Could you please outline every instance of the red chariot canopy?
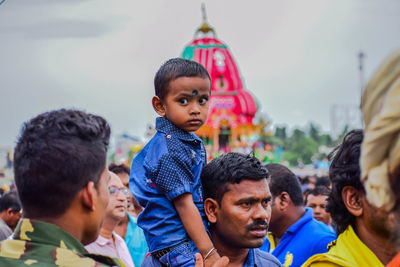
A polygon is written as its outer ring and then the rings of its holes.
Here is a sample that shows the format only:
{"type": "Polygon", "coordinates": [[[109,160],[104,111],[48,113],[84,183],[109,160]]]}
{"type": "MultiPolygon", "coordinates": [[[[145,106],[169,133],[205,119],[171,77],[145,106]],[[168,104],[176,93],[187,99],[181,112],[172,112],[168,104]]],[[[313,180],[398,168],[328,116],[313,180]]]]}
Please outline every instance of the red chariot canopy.
{"type": "Polygon", "coordinates": [[[243,88],[243,83],[236,64],[227,45],[216,38],[215,31],[206,23],[204,23],[197,31],[194,39],[185,48],[183,52],[182,57],[187,59],[194,60],[202,64],[208,71],[211,77],[211,94],[209,115],[205,126],[211,127],[218,130],[222,122],[224,124],[228,123],[231,128],[235,128],[239,126],[248,125],[252,125],[254,117],[258,108],[254,98],[248,91],[243,88]]]}

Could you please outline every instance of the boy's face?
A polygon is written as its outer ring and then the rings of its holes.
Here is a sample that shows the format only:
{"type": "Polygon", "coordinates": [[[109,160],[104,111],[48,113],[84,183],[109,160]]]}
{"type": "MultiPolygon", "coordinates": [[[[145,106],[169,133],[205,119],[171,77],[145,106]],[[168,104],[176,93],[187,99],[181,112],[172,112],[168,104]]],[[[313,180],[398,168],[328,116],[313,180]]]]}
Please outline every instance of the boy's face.
{"type": "Polygon", "coordinates": [[[155,107],[158,114],[165,117],[178,127],[186,131],[191,132],[198,130],[206,121],[209,107],[210,87],[210,81],[208,78],[196,77],[180,77],[169,82],[169,90],[164,100],[160,101],[160,108],[155,107]]]}

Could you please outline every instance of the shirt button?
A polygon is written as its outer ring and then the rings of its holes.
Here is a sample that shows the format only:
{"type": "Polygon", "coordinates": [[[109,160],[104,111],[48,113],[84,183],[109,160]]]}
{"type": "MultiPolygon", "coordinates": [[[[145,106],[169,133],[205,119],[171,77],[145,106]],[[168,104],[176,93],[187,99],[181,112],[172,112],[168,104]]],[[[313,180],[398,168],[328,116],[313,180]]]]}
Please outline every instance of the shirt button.
{"type": "Polygon", "coordinates": [[[169,135],[165,136],[169,139],[171,138],[171,135],[169,135]]]}

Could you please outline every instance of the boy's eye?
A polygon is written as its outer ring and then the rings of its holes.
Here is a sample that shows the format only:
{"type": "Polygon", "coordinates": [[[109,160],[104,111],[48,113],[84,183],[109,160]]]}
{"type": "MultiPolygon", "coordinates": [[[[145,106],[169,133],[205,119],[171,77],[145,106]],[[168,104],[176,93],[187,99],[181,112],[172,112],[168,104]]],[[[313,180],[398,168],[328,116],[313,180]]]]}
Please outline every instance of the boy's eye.
{"type": "Polygon", "coordinates": [[[188,102],[188,100],[184,98],[178,100],[180,104],[187,104],[188,102]]]}
{"type": "Polygon", "coordinates": [[[201,104],[205,104],[208,100],[209,99],[203,97],[199,99],[199,103],[201,104]]]}

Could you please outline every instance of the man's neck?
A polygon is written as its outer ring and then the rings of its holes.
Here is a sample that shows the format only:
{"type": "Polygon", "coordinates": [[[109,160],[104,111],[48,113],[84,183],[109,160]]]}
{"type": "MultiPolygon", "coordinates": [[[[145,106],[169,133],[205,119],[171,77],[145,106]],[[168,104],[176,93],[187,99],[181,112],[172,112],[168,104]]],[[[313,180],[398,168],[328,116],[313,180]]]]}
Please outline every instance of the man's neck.
{"type": "Polygon", "coordinates": [[[388,264],[392,258],[396,255],[396,251],[394,243],[390,241],[390,237],[384,237],[373,231],[371,231],[365,227],[365,224],[356,219],[356,228],[354,230],[359,238],[377,257],[384,265],[388,264]]]}
{"type": "Polygon", "coordinates": [[[115,220],[106,216],[102,224],[99,234],[103,237],[107,239],[112,239],[113,237],[113,232],[116,226],[118,225],[119,221],[117,220],[115,220]]]}
{"type": "Polygon", "coordinates": [[[229,259],[229,267],[242,267],[245,262],[247,259],[249,251],[249,248],[239,248],[230,246],[228,245],[226,240],[223,240],[223,238],[218,236],[213,229],[210,229],[211,233],[211,239],[220,256],[227,256],[229,259]]]}
{"type": "Polygon", "coordinates": [[[271,229],[271,233],[272,232],[274,236],[275,244],[277,246],[279,242],[282,237],[291,226],[295,223],[304,215],[306,211],[304,207],[302,206],[292,206],[292,207],[288,209],[287,213],[283,216],[282,215],[281,219],[273,224],[276,225],[276,229],[271,229]]]}
{"type": "Polygon", "coordinates": [[[83,244],[86,245],[84,238],[83,228],[83,219],[79,220],[77,216],[70,216],[67,211],[66,213],[59,217],[32,217],[28,219],[36,220],[56,225],[57,226],[74,237],[76,239],[83,244]]]}

